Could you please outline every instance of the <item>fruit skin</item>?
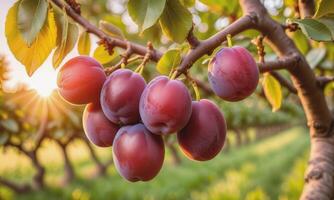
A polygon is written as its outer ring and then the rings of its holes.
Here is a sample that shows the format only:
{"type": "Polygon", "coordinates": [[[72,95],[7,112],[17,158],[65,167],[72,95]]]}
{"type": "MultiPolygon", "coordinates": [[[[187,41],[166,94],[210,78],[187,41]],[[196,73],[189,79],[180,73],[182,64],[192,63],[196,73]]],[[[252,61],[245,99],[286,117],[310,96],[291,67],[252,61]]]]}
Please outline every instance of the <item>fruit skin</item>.
{"type": "Polygon", "coordinates": [[[108,147],[112,146],[115,136],[119,128],[117,125],[109,121],[105,116],[100,106],[91,103],[87,105],[84,111],[83,116],[83,128],[85,133],[87,137],[91,142],[97,146],[102,147],[108,147]]]}
{"type": "Polygon", "coordinates": [[[71,59],[64,64],[61,68],[58,74],[57,80],[58,90],[61,96],[67,101],[73,104],[87,104],[92,102],[97,103],[99,102],[100,92],[103,84],[106,79],[106,76],[102,67],[100,63],[93,58],[86,56],[78,56],[71,59]]]}
{"type": "Polygon", "coordinates": [[[191,159],[199,161],[204,161],[209,160],[215,157],[221,150],[224,145],[226,134],[226,123],[223,115],[218,108],[213,102],[209,100],[204,99],[199,101],[193,101],[192,106],[192,114],[190,119],[186,127],[179,131],[177,135],[178,142],[181,148],[185,155],[191,159]]]}
{"type": "Polygon", "coordinates": [[[140,115],[145,126],[153,133],[161,135],[164,135],[176,132],[182,129],[187,123],[190,118],[191,112],[191,97],[189,92],[185,85],[181,81],[177,80],[171,80],[164,76],[158,76],[149,83],[145,89],[140,100],[140,115]]]}
{"type": "Polygon", "coordinates": [[[209,80],[211,87],[215,93],[217,95],[223,99],[229,101],[239,101],[244,99],[253,93],[257,86],[259,79],[259,71],[256,63],[251,54],[245,48],[238,46],[230,48],[223,48],[217,52],[215,56],[209,64],[208,68],[208,72],[209,80]]]}
{"type": "Polygon", "coordinates": [[[119,69],[114,72],[109,76],[105,82],[101,91],[100,101],[101,103],[102,109],[108,119],[113,122],[117,124],[134,124],[140,121],[139,107],[139,103],[141,95],[146,86],[146,83],[143,77],[136,73],[135,73],[128,69],[119,69]]]}
{"type": "Polygon", "coordinates": [[[117,133],[114,143],[113,148],[113,157],[116,168],[122,177],[132,182],[141,181],[148,181],[154,178],[159,172],[163,164],[165,151],[164,146],[163,140],[161,136],[152,134],[143,124],[137,124],[122,127],[117,133]]]}

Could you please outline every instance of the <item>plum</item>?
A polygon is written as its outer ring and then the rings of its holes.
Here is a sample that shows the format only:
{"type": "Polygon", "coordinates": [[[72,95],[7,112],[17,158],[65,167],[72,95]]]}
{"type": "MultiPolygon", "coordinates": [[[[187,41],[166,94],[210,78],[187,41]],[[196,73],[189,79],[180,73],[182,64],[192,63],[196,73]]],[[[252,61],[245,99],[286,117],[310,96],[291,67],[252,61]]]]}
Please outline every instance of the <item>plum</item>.
{"type": "Polygon", "coordinates": [[[158,76],[149,83],[145,89],[141,97],[139,110],[142,121],[147,128],[152,132],[156,134],[164,135],[176,132],[182,129],[186,125],[190,118],[191,112],[191,97],[189,92],[185,85],[181,81],[177,80],[171,80],[165,76],[158,76]]]}
{"type": "Polygon", "coordinates": [[[138,124],[134,125],[130,125],[122,127],[117,133],[115,139],[113,147],[113,157],[116,168],[122,177],[132,182],[141,181],[148,181],[154,178],[159,172],[162,167],[164,159],[164,154],[165,152],[163,140],[161,136],[152,134],[143,124],[138,124]]]}
{"type": "Polygon", "coordinates": [[[226,135],[226,123],[223,115],[220,111],[218,107],[210,100],[202,99],[201,101],[192,101],[192,112],[191,117],[187,125],[182,130],[177,133],[177,138],[181,149],[187,157],[194,160],[201,161],[206,161],[211,159],[215,157],[221,150],[224,144],[226,135]]]}
{"type": "Polygon", "coordinates": [[[230,48],[223,48],[219,50],[210,62],[208,68],[208,76],[211,87],[216,95],[227,101],[239,101],[244,99],[253,93],[257,86],[259,79],[259,71],[256,63],[251,54],[245,48],[238,46],[230,48]]]}
{"type": "Polygon", "coordinates": [[[141,95],[146,86],[144,78],[137,73],[135,73],[128,69],[119,69],[112,73],[107,79],[102,88],[101,93],[100,100],[103,111],[108,119],[113,122],[117,124],[121,124],[125,125],[138,123],[140,120],[139,107],[139,103],[141,95]]]}
{"type": "Polygon", "coordinates": [[[73,58],[68,61],[60,68],[57,79],[58,90],[61,96],[67,101],[73,104],[87,104],[92,102],[97,103],[99,102],[100,92],[103,85],[106,79],[106,76],[102,67],[100,63],[93,58],[86,56],[78,56],[73,58]]]}
{"type": "Polygon", "coordinates": [[[84,131],[87,137],[91,142],[97,146],[102,147],[108,147],[112,146],[114,139],[115,136],[119,128],[117,125],[109,121],[105,116],[101,108],[98,104],[96,105],[91,103],[87,105],[84,111],[83,116],[83,125],[84,131]]]}

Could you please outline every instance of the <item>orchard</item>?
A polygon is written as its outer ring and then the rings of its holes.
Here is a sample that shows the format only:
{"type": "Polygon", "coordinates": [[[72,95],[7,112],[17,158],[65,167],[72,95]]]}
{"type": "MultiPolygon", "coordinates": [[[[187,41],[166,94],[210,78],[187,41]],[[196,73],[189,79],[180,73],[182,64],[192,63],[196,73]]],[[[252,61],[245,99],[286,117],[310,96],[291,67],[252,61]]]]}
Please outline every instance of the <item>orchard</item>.
{"type": "Polygon", "coordinates": [[[242,0],[236,1],[214,0],[159,0],[155,1],[123,0],[15,0],[5,3],[1,41],[3,54],[0,58],[0,132],[0,158],[5,164],[0,169],[0,195],[0,199],[34,199],[55,197],[55,187],[63,199],[105,199],[107,194],[114,199],[299,199],[330,200],[334,198],[334,0],[242,0]],[[29,160],[31,182],[26,179],[22,158],[29,160]],[[64,175],[59,184],[54,184],[56,172],[64,175]],[[63,163],[63,169],[58,169],[57,150],[63,163]],[[94,166],[94,172],[87,176],[87,165],[94,166]],[[20,72],[10,62],[15,62],[25,70],[20,72]],[[47,67],[51,74],[41,74],[47,67]],[[4,161],[16,157],[12,163],[4,161]]]}

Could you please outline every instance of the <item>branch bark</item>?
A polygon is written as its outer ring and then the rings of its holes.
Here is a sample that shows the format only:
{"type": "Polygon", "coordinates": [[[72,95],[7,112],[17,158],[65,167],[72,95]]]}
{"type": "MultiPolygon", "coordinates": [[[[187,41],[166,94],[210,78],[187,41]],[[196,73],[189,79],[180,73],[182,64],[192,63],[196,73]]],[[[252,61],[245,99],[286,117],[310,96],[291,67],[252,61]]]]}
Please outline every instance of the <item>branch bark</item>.
{"type": "Polygon", "coordinates": [[[273,61],[266,62],[264,63],[258,63],[259,69],[261,73],[269,72],[271,71],[284,69],[288,69],[294,67],[295,67],[298,62],[299,58],[298,56],[291,56],[287,57],[281,58],[280,59],[273,61]]]}
{"type": "MultiPolygon", "coordinates": [[[[87,32],[91,33],[102,39],[110,41],[111,45],[119,47],[125,49],[127,48],[127,41],[119,39],[120,38],[113,38],[108,35],[85,19],[68,5],[61,0],[52,0],[53,3],[60,8],[65,10],[68,16],[69,16],[83,27],[85,28],[87,32]]],[[[130,43],[131,48],[133,52],[139,55],[145,56],[147,50],[144,46],[134,43],[130,43]]],[[[154,61],[158,61],[162,55],[162,53],[155,50],[154,49],[150,58],[154,61]]]]}
{"type": "Polygon", "coordinates": [[[298,3],[300,14],[302,19],[303,18],[310,18],[314,15],[315,9],[315,4],[314,0],[299,0],[298,3]]]}
{"type": "Polygon", "coordinates": [[[253,20],[252,28],[256,29],[266,35],[267,42],[275,51],[281,57],[286,57],[294,55],[298,56],[300,58],[294,68],[289,69],[293,83],[296,89],[302,105],[304,109],[310,130],[311,142],[311,150],[310,163],[306,173],[306,182],[301,199],[320,199],[329,200],[334,198],[334,180],[333,176],[334,172],[334,137],[333,118],[326,103],[323,92],[317,85],[315,76],[313,72],[303,56],[296,47],[292,40],[286,35],[281,25],[273,20],[268,14],[266,10],[259,0],[240,0],[240,4],[243,10],[245,15],[254,14],[256,15],[256,20],[253,20]]]}

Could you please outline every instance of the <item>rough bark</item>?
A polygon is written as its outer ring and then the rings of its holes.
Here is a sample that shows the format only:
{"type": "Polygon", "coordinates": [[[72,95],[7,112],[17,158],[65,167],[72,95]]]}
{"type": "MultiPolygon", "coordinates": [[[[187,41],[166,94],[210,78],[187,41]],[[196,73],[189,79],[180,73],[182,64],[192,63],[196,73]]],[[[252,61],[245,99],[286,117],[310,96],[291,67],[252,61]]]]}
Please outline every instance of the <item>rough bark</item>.
{"type": "Polygon", "coordinates": [[[293,68],[289,69],[293,83],[296,89],[307,118],[311,139],[311,152],[309,165],[305,177],[306,181],[301,199],[318,199],[329,200],[334,198],[334,182],[333,178],[334,170],[334,149],[333,118],[326,103],[323,92],[318,86],[316,81],[316,77],[303,56],[296,47],[292,40],[286,35],[281,25],[276,22],[270,17],[262,4],[257,0],[239,0],[245,15],[249,14],[256,15],[256,20],[252,20],[253,26],[251,27],[260,31],[266,36],[268,44],[273,48],[280,57],[296,56],[300,57],[297,63],[293,68]]]}

